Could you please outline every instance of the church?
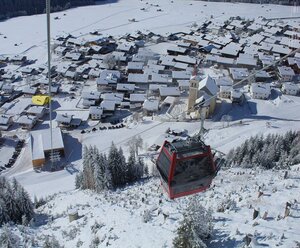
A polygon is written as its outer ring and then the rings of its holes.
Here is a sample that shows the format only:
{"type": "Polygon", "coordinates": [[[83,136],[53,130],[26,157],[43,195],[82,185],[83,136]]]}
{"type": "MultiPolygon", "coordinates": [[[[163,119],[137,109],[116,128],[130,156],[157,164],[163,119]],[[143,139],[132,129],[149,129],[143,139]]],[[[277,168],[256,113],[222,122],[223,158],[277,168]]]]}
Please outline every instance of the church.
{"type": "Polygon", "coordinates": [[[216,101],[218,90],[219,90],[214,79],[209,76],[209,75],[202,79],[197,75],[193,74],[191,78],[189,84],[189,90],[188,107],[187,112],[190,116],[192,119],[196,119],[200,118],[200,113],[196,106],[200,104],[202,102],[201,107],[202,105],[202,112],[205,117],[206,118],[210,116],[214,112],[216,105],[216,101]]]}

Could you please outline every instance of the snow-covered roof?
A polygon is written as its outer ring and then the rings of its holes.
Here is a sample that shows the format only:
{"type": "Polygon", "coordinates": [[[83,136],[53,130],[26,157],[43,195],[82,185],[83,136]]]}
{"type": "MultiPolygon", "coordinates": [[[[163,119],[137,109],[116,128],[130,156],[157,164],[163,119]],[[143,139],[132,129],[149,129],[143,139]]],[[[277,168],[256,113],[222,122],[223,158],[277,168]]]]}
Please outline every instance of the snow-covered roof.
{"type": "Polygon", "coordinates": [[[239,56],[236,60],[236,64],[239,65],[256,66],[257,64],[257,59],[252,56],[248,54],[239,54],[239,56]]]}
{"type": "Polygon", "coordinates": [[[197,63],[197,62],[196,58],[193,58],[189,56],[179,55],[175,57],[175,61],[183,63],[191,64],[193,65],[197,63]]]}
{"type": "Polygon", "coordinates": [[[215,79],[215,81],[218,87],[219,86],[232,86],[233,84],[233,82],[231,78],[229,77],[224,76],[226,77],[221,77],[217,79],[215,79]]]}
{"type": "Polygon", "coordinates": [[[122,43],[118,44],[117,49],[117,50],[121,51],[128,52],[132,49],[133,49],[135,45],[136,44],[132,43],[124,42],[126,43],[122,43]]]}
{"type": "Polygon", "coordinates": [[[32,115],[22,115],[22,117],[21,115],[17,121],[17,123],[27,125],[31,125],[37,121],[37,117],[32,115]]]}
{"type": "Polygon", "coordinates": [[[223,56],[218,56],[216,57],[217,61],[215,62],[222,64],[232,65],[235,64],[235,63],[234,59],[230,58],[222,57],[223,56]]]}
{"type": "Polygon", "coordinates": [[[167,85],[157,84],[149,84],[149,90],[153,91],[157,91],[158,90],[162,87],[167,87],[167,85]]]}
{"type": "Polygon", "coordinates": [[[174,68],[183,70],[187,69],[188,65],[189,64],[178,62],[176,62],[174,66],[174,68]]]}
{"type": "Polygon", "coordinates": [[[144,102],[146,100],[147,96],[146,94],[130,94],[130,102],[144,102]]]}
{"type": "Polygon", "coordinates": [[[89,114],[94,115],[102,115],[103,113],[103,108],[98,106],[91,106],[89,109],[89,114]]]}
{"type": "Polygon", "coordinates": [[[112,101],[118,104],[119,104],[123,101],[123,97],[124,97],[123,93],[105,93],[101,94],[101,99],[103,99],[103,101],[112,101]]]}
{"type": "Polygon", "coordinates": [[[142,70],[144,66],[144,63],[142,62],[128,62],[127,69],[128,70],[142,70]]]}
{"type": "Polygon", "coordinates": [[[298,68],[300,68],[300,58],[294,57],[288,57],[288,64],[291,65],[297,65],[298,68]]]}
{"type": "Polygon", "coordinates": [[[100,76],[101,71],[98,69],[91,69],[88,74],[89,76],[98,77],[100,76]]]}
{"type": "Polygon", "coordinates": [[[79,45],[81,46],[85,45],[87,41],[83,39],[78,38],[74,38],[70,37],[71,38],[68,38],[67,42],[71,44],[79,45]]]}
{"type": "Polygon", "coordinates": [[[33,95],[37,93],[37,87],[33,87],[27,86],[23,88],[22,91],[24,94],[29,94],[33,95]]]}
{"type": "Polygon", "coordinates": [[[135,89],[135,84],[134,84],[118,83],[117,86],[116,90],[117,89],[119,91],[134,91],[135,89]]]}
{"type": "Polygon", "coordinates": [[[190,80],[177,80],[178,86],[181,87],[189,87],[189,84],[190,80]]]}
{"type": "Polygon", "coordinates": [[[240,44],[231,42],[232,43],[230,43],[220,50],[221,53],[226,55],[237,56],[239,52],[242,48],[242,46],[240,44]]]}
{"type": "Polygon", "coordinates": [[[190,71],[172,71],[172,78],[175,79],[190,79],[190,78],[192,74],[190,71]]]}
{"type": "Polygon", "coordinates": [[[97,80],[97,85],[102,85],[117,84],[121,76],[121,75],[120,71],[114,70],[103,70],[100,75],[100,76],[97,80]]]}
{"type": "Polygon", "coordinates": [[[117,59],[115,60],[123,61],[121,62],[125,62],[127,61],[127,57],[124,52],[118,51],[113,51],[111,54],[117,59]]]}
{"type": "Polygon", "coordinates": [[[236,80],[240,80],[248,76],[249,76],[249,72],[247,68],[229,68],[229,70],[231,74],[233,79],[236,80]]]}
{"type": "Polygon", "coordinates": [[[20,72],[29,74],[33,72],[35,69],[31,67],[27,66],[25,67],[23,67],[19,69],[20,72]]]}
{"type": "Polygon", "coordinates": [[[67,49],[68,48],[61,46],[56,47],[54,50],[56,53],[62,53],[66,51],[67,49]]]}
{"type": "Polygon", "coordinates": [[[107,100],[103,100],[100,105],[101,108],[103,108],[103,110],[108,111],[113,111],[115,110],[115,106],[116,102],[114,101],[107,100]]]}
{"type": "Polygon", "coordinates": [[[147,110],[148,111],[157,111],[159,107],[159,100],[155,99],[146,99],[143,104],[143,109],[147,110]]]}
{"type": "Polygon", "coordinates": [[[275,57],[273,55],[259,54],[259,58],[264,66],[272,64],[275,60],[275,57]]]}
{"type": "Polygon", "coordinates": [[[260,47],[259,45],[259,50],[267,51],[270,52],[272,50],[273,46],[274,45],[265,42],[261,42],[260,47]]]}
{"type": "Polygon", "coordinates": [[[81,95],[83,99],[99,100],[101,95],[101,92],[96,91],[92,91],[90,92],[82,92],[82,95],[81,95]]]}
{"type": "Polygon", "coordinates": [[[163,103],[166,104],[170,104],[170,105],[174,104],[177,100],[175,96],[168,96],[164,99],[163,103]]]}
{"type": "Polygon", "coordinates": [[[161,87],[160,89],[159,87],[160,96],[180,96],[180,92],[179,87],[161,87]]]}
{"type": "Polygon", "coordinates": [[[152,77],[151,82],[160,83],[170,83],[172,81],[168,74],[160,74],[154,73],[153,75],[152,73],[152,77]]]}
{"type": "Polygon", "coordinates": [[[274,44],[272,47],[272,52],[278,53],[286,55],[290,53],[291,53],[292,50],[285,46],[281,45],[274,44]]]}
{"type": "Polygon", "coordinates": [[[214,79],[208,75],[209,76],[207,76],[199,82],[199,85],[198,90],[202,91],[203,90],[207,93],[211,95],[213,96],[217,94],[218,90],[218,88],[214,79]],[[205,88],[206,90],[207,88],[208,92],[206,92],[205,88]]]}
{"type": "Polygon", "coordinates": [[[75,71],[73,71],[67,70],[65,74],[66,77],[74,78],[79,74],[75,71]]]}
{"type": "Polygon", "coordinates": [[[7,125],[10,121],[11,119],[12,121],[13,116],[7,115],[3,115],[5,114],[1,115],[0,116],[0,125],[7,125]]]}
{"type": "Polygon", "coordinates": [[[71,59],[75,61],[78,61],[82,56],[82,54],[80,53],[71,52],[67,52],[65,55],[65,57],[71,59]]]}
{"type": "Polygon", "coordinates": [[[56,117],[56,121],[59,123],[68,123],[70,124],[72,120],[73,116],[66,113],[60,114],[58,113],[56,117]]]}
{"type": "Polygon", "coordinates": [[[220,86],[220,92],[231,92],[233,88],[231,87],[233,86],[220,86]]]}
{"type": "Polygon", "coordinates": [[[166,50],[170,52],[182,53],[182,54],[186,53],[187,49],[185,48],[174,45],[172,45],[166,50]]]}
{"type": "Polygon", "coordinates": [[[160,57],[161,63],[161,65],[172,67],[174,66],[176,62],[174,60],[175,56],[167,55],[163,55],[160,57]]]}
{"type": "MultiPolygon", "coordinates": [[[[32,160],[44,159],[45,157],[45,151],[47,151],[51,150],[51,143],[49,137],[50,133],[50,129],[42,129],[44,130],[39,130],[30,132],[30,143],[32,158],[32,160]]],[[[56,150],[59,149],[64,149],[64,146],[62,134],[60,128],[53,128],[52,131],[52,138],[53,136],[52,143],[52,148],[56,150]]]]}
{"type": "Polygon", "coordinates": [[[269,95],[271,92],[270,84],[268,83],[263,84],[257,83],[252,83],[251,86],[250,90],[252,93],[256,93],[269,95]]]}
{"type": "Polygon", "coordinates": [[[35,105],[36,106],[31,106],[26,112],[30,114],[41,114],[46,111],[45,107],[41,106],[37,106],[35,105]]]}
{"type": "Polygon", "coordinates": [[[283,86],[283,89],[295,91],[299,91],[299,86],[291,82],[285,82],[287,83],[283,83],[282,88],[283,86]]]}
{"type": "Polygon", "coordinates": [[[258,78],[271,78],[270,74],[268,72],[264,71],[258,71],[257,73],[256,71],[255,77],[258,78]]]}
{"type": "Polygon", "coordinates": [[[231,96],[232,98],[236,98],[237,99],[241,97],[243,93],[239,90],[235,89],[234,88],[231,92],[231,96]]]}
{"type": "Polygon", "coordinates": [[[148,74],[143,74],[129,73],[128,76],[128,80],[126,80],[130,83],[148,83],[148,76],[149,78],[148,74]]]}
{"type": "Polygon", "coordinates": [[[283,76],[294,76],[295,74],[295,73],[292,68],[285,66],[279,66],[278,69],[280,75],[283,76]]]}
{"type": "Polygon", "coordinates": [[[96,101],[94,100],[87,99],[83,99],[82,104],[84,106],[88,107],[92,106],[96,104],[96,101]]]}

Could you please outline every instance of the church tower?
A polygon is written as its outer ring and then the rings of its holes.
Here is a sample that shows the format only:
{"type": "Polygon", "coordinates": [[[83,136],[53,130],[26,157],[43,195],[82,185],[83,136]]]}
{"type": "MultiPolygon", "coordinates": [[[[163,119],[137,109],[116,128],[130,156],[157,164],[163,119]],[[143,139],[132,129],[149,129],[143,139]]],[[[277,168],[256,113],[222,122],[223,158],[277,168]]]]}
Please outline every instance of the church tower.
{"type": "Polygon", "coordinates": [[[200,78],[199,77],[197,74],[197,69],[195,65],[194,71],[190,79],[189,84],[189,89],[188,106],[187,113],[190,114],[188,113],[194,112],[194,107],[196,100],[198,97],[198,91],[200,78]]]}

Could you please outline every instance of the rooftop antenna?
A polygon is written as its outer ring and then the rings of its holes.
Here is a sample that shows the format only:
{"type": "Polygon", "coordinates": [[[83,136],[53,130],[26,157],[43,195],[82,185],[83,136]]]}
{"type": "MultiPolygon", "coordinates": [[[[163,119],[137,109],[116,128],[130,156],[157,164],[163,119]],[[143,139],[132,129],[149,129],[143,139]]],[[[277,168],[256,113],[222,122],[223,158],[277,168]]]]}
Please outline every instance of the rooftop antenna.
{"type": "Polygon", "coordinates": [[[51,153],[50,157],[51,163],[51,169],[54,169],[54,165],[53,164],[54,160],[53,145],[53,135],[52,116],[52,106],[51,91],[52,87],[51,76],[51,46],[50,39],[51,41],[50,28],[50,13],[51,3],[50,5],[51,0],[46,0],[46,4],[47,24],[47,40],[48,60],[48,71],[49,99],[49,109],[50,129],[50,139],[51,153]]]}

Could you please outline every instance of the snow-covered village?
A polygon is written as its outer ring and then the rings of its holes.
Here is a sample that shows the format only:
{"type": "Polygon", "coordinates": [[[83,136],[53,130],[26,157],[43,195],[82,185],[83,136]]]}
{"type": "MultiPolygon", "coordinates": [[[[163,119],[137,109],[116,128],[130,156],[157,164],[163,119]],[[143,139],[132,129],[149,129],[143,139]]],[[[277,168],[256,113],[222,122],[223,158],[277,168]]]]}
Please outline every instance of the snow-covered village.
{"type": "Polygon", "coordinates": [[[250,1],[142,0],[82,1],[64,1],[64,8],[55,1],[45,0],[45,5],[26,10],[16,4],[13,9],[5,0],[0,7],[0,248],[26,247],[43,248],[150,247],[198,248],[265,247],[300,248],[300,7],[298,1],[250,1]]]}

